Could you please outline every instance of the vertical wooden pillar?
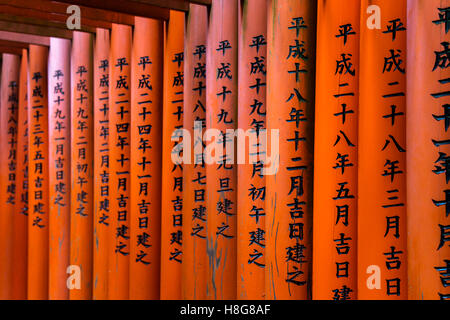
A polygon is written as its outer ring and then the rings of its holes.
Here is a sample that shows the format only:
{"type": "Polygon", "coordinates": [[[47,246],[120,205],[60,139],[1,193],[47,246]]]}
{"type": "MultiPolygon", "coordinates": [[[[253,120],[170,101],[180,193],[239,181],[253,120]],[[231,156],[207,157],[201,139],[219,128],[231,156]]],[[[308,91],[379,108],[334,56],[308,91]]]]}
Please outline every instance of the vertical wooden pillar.
{"type": "Polygon", "coordinates": [[[48,130],[47,68],[48,47],[30,45],[29,52],[28,104],[29,144],[29,198],[28,241],[28,299],[35,300],[43,300],[48,299],[48,268],[49,254],[48,250],[49,230],[48,220],[49,210],[49,162],[48,153],[49,147],[48,130]]]}
{"type": "Polygon", "coordinates": [[[12,299],[23,300],[27,299],[27,264],[28,218],[29,207],[28,206],[28,106],[27,94],[28,60],[28,53],[27,49],[23,49],[21,59],[18,94],[17,147],[16,160],[17,158],[16,175],[16,184],[15,207],[13,222],[13,244],[12,263],[14,267],[14,271],[12,274],[12,299]]]}
{"type": "MultiPolygon", "coordinates": [[[[245,144],[245,155],[249,159],[243,164],[239,164],[238,169],[239,183],[237,187],[238,228],[237,237],[238,246],[237,251],[237,299],[265,299],[265,258],[264,254],[265,248],[265,197],[266,193],[265,178],[261,171],[261,160],[255,156],[261,156],[266,152],[263,146],[254,140],[250,139],[245,144]],[[254,163],[249,162],[255,155],[254,163]]],[[[267,2],[254,0],[239,1],[239,59],[238,128],[254,134],[256,138],[260,138],[260,130],[266,129],[266,87],[253,87],[257,83],[266,83],[267,21],[267,2]]]]}
{"type": "Polygon", "coordinates": [[[205,157],[207,177],[207,186],[205,194],[198,194],[199,200],[205,195],[209,212],[207,219],[207,247],[208,261],[207,298],[212,299],[235,299],[237,291],[236,267],[237,233],[237,200],[236,195],[237,179],[235,161],[233,156],[226,157],[235,149],[228,144],[233,142],[234,135],[226,130],[236,128],[237,120],[237,82],[238,72],[237,59],[238,37],[237,33],[238,19],[238,6],[237,1],[213,0],[210,11],[207,45],[206,68],[207,83],[206,92],[206,128],[216,131],[215,137],[209,142],[212,149],[211,153],[206,152],[205,157]],[[218,150],[223,148],[222,156],[218,150]]]}
{"type": "Polygon", "coordinates": [[[2,59],[1,89],[0,132],[0,147],[1,151],[0,158],[0,204],[1,208],[0,221],[0,299],[4,300],[12,298],[12,276],[14,267],[12,263],[13,251],[13,219],[16,199],[15,197],[17,189],[16,179],[18,130],[17,126],[18,116],[18,100],[20,56],[11,54],[3,54],[2,59]]]}
{"type": "Polygon", "coordinates": [[[92,56],[93,52],[93,44],[91,34],[74,31],[73,36],[71,81],[72,99],[71,117],[72,125],[72,153],[71,174],[72,178],[71,201],[71,228],[70,239],[71,243],[70,254],[71,274],[81,276],[80,287],[73,287],[70,291],[70,299],[75,300],[87,300],[92,298],[92,289],[93,219],[93,86],[92,82],[93,70],[92,56]]]}
{"type": "MultiPolygon", "coordinates": [[[[362,0],[361,5],[360,86],[358,182],[358,299],[403,299],[407,298],[406,253],[406,198],[406,130],[405,126],[406,82],[406,1],[375,0],[377,1],[362,0]],[[382,20],[378,30],[376,20],[382,20]],[[379,278],[382,284],[377,284],[379,278]]],[[[356,196],[350,192],[349,185],[340,185],[339,190],[341,197],[356,196]]]]}
{"type": "Polygon", "coordinates": [[[113,232],[110,226],[114,217],[110,217],[109,180],[109,145],[108,141],[109,135],[109,94],[108,90],[109,86],[109,30],[103,29],[97,29],[95,42],[94,55],[94,152],[94,186],[93,190],[94,204],[94,223],[93,272],[93,299],[104,300],[108,298],[108,240],[110,232],[113,232]]]}
{"type": "Polygon", "coordinates": [[[407,71],[407,113],[406,117],[407,139],[407,197],[408,271],[408,298],[416,300],[423,299],[450,299],[450,192],[449,188],[450,174],[450,142],[449,138],[450,116],[449,96],[450,92],[449,46],[450,38],[450,1],[428,1],[408,0],[407,71]]]}
{"type": "Polygon", "coordinates": [[[161,227],[161,148],[163,88],[163,22],[157,20],[135,17],[135,24],[132,55],[132,76],[131,99],[132,103],[131,120],[131,145],[133,151],[131,155],[131,220],[130,281],[130,299],[159,299],[160,295],[161,227]]]}
{"type": "Polygon", "coordinates": [[[163,117],[162,152],[162,175],[161,218],[161,299],[176,300],[181,299],[181,276],[182,252],[182,223],[177,223],[177,216],[182,216],[183,196],[183,165],[172,162],[172,151],[174,144],[171,137],[179,137],[183,126],[183,97],[184,75],[184,12],[170,11],[170,18],[166,26],[166,40],[164,56],[164,94],[163,117]]]}
{"type": "Polygon", "coordinates": [[[268,33],[267,108],[267,123],[268,131],[279,130],[279,156],[271,155],[279,160],[278,173],[267,176],[266,241],[266,299],[307,299],[311,297],[312,234],[312,222],[313,142],[315,67],[315,43],[316,5],[314,1],[300,0],[290,0],[288,1],[270,1],[268,17],[268,33]],[[299,48],[299,54],[295,53],[295,48],[299,48]]]}
{"type": "Polygon", "coordinates": [[[357,276],[356,264],[357,206],[357,168],[358,106],[360,1],[356,0],[347,1],[344,7],[340,1],[331,1],[319,0],[318,5],[316,102],[315,119],[314,197],[313,246],[313,299],[326,300],[347,300],[356,298],[357,276]],[[348,196],[338,195],[342,184],[349,190],[348,196]]]}
{"type": "Polygon", "coordinates": [[[109,173],[110,225],[111,230],[110,235],[108,273],[108,299],[128,299],[129,291],[130,231],[129,232],[130,210],[129,200],[130,194],[130,89],[131,84],[130,77],[132,29],[128,26],[113,24],[111,32],[110,71],[109,76],[110,83],[109,92],[110,105],[109,122],[109,149],[110,153],[109,164],[109,173]]]}
{"type": "MultiPolygon", "coordinates": [[[[189,300],[197,299],[202,300],[206,299],[207,260],[206,249],[206,223],[208,211],[206,205],[206,198],[202,196],[206,193],[206,171],[203,159],[203,131],[205,125],[206,97],[206,50],[207,28],[207,7],[191,4],[186,23],[184,58],[184,98],[183,129],[191,133],[190,140],[184,151],[190,153],[190,163],[183,163],[183,209],[182,213],[183,219],[183,239],[182,286],[182,298],[189,300]],[[196,129],[200,133],[198,138],[192,134],[196,129]]],[[[183,137],[183,142],[187,143],[189,137],[183,137]]]]}
{"type": "Polygon", "coordinates": [[[70,52],[71,44],[70,40],[55,38],[51,38],[49,54],[49,93],[49,190],[49,299],[66,300],[70,297],[67,285],[67,271],[70,261],[70,193],[71,189],[70,166],[70,125],[70,52]]]}

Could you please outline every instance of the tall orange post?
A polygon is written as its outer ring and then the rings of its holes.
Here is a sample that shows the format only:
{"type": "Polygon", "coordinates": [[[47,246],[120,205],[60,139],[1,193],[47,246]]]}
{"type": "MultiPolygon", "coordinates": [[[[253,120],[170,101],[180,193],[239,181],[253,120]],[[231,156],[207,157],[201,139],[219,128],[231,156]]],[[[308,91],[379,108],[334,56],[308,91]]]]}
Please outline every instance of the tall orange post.
{"type": "Polygon", "coordinates": [[[2,151],[0,155],[0,204],[1,208],[0,221],[0,299],[4,300],[12,298],[12,276],[14,267],[12,263],[13,251],[13,220],[16,200],[15,195],[17,190],[16,177],[18,173],[16,170],[17,165],[18,119],[18,99],[20,60],[19,55],[7,54],[3,54],[2,59],[1,87],[0,133],[0,148],[2,151]]]}
{"type": "Polygon", "coordinates": [[[29,50],[28,100],[29,174],[29,198],[28,241],[28,300],[48,300],[48,271],[49,254],[48,250],[49,240],[49,163],[48,152],[49,148],[48,131],[47,67],[48,55],[48,48],[43,46],[30,45],[29,50]]]}
{"type": "Polygon", "coordinates": [[[163,91],[163,21],[136,17],[133,42],[131,74],[132,78],[131,89],[131,147],[133,151],[131,155],[131,172],[130,251],[130,299],[159,299],[160,295],[161,227],[161,147],[163,91]]]}
{"type": "Polygon", "coordinates": [[[183,167],[181,163],[174,163],[171,159],[175,142],[171,138],[179,137],[183,124],[184,51],[184,12],[170,11],[170,17],[166,27],[166,39],[164,57],[164,93],[162,147],[162,173],[161,218],[161,299],[176,300],[181,299],[181,278],[182,252],[182,223],[173,223],[177,216],[182,215],[183,199],[183,167]]]}
{"type": "MultiPolygon", "coordinates": [[[[361,5],[360,76],[358,165],[358,299],[405,299],[407,295],[406,238],[406,130],[405,126],[406,100],[406,0],[393,2],[388,0],[362,0],[361,5]]],[[[340,196],[357,196],[351,192],[348,184],[341,184],[339,188],[340,196]]]]}
{"type": "MultiPolygon", "coordinates": [[[[238,220],[237,229],[237,299],[265,299],[265,258],[264,254],[265,248],[265,197],[266,193],[265,178],[261,171],[261,157],[266,151],[264,146],[250,139],[243,149],[248,160],[243,164],[238,164],[237,209],[238,220]],[[250,164],[250,159],[254,160],[250,164]]],[[[247,0],[239,2],[239,50],[238,59],[239,63],[238,98],[238,127],[244,131],[253,134],[258,138],[262,130],[266,128],[265,118],[266,114],[266,91],[264,86],[259,90],[254,86],[256,82],[266,83],[267,21],[267,2],[255,0],[247,0]]]]}
{"type": "Polygon", "coordinates": [[[450,33],[450,1],[431,0],[426,2],[415,0],[408,0],[407,32],[407,113],[406,117],[407,139],[407,195],[408,289],[408,298],[415,300],[424,299],[429,300],[433,299],[450,300],[450,192],[449,187],[450,171],[450,108],[449,104],[450,86],[449,51],[450,33]]]}
{"type": "Polygon", "coordinates": [[[315,44],[316,6],[315,1],[299,0],[278,1],[272,0],[269,4],[268,20],[267,103],[267,125],[270,136],[274,134],[273,130],[279,130],[279,155],[272,153],[272,144],[268,149],[274,161],[279,161],[277,173],[266,177],[267,188],[266,229],[266,299],[307,299],[311,297],[312,229],[313,137],[315,70],[315,44]]]}
{"type": "Polygon", "coordinates": [[[190,144],[187,144],[188,138],[183,136],[184,152],[189,152],[190,156],[189,163],[183,163],[183,188],[182,231],[184,235],[182,249],[183,254],[182,269],[182,298],[187,300],[206,299],[207,260],[206,249],[206,223],[208,211],[206,205],[206,198],[198,196],[206,193],[206,171],[203,159],[203,131],[205,125],[206,97],[206,50],[207,28],[207,7],[191,4],[186,23],[184,58],[184,92],[183,129],[190,133],[190,144]],[[194,136],[193,132],[199,132],[198,136],[194,136]]]}
{"type": "Polygon", "coordinates": [[[357,163],[359,62],[360,0],[347,1],[344,7],[340,1],[333,0],[329,1],[321,0],[318,3],[316,83],[315,136],[314,181],[313,245],[313,299],[324,300],[347,300],[356,298],[357,276],[356,262],[357,210],[357,163]],[[342,184],[350,191],[348,196],[338,196],[342,184]]]}
{"type": "Polygon", "coordinates": [[[58,300],[66,300],[70,297],[67,285],[67,271],[70,261],[70,196],[71,188],[70,165],[71,150],[70,141],[70,107],[71,103],[70,80],[70,55],[71,41],[66,39],[51,38],[49,56],[49,94],[49,195],[49,299],[58,300]]]}
{"type": "Polygon", "coordinates": [[[92,234],[93,228],[93,128],[93,85],[92,81],[93,71],[93,44],[91,34],[75,31],[73,35],[71,81],[71,96],[72,100],[71,109],[71,147],[72,154],[71,171],[72,183],[71,194],[70,261],[71,269],[68,273],[75,278],[70,284],[70,300],[88,300],[92,298],[92,270],[93,238],[92,234]],[[78,281],[75,276],[79,276],[78,281]]]}
{"type": "Polygon", "coordinates": [[[16,171],[16,182],[15,209],[13,219],[13,238],[12,261],[14,268],[12,275],[12,299],[23,300],[27,299],[27,252],[28,230],[28,214],[29,210],[28,201],[28,187],[29,183],[28,178],[28,103],[27,99],[28,55],[28,50],[23,48],[22,53],[18,89],[18,105],[17,136],[16,171]]]}
{"type": "Polygon", "coordinates": [[[129,295],[130,229],[130,175],[130,95],[131,83],[130,79],[131,51],[132,31],[130,26],[112,24],[111,37],[109,79],[110,83],[109,90],[110,111],[109,116],[109,188],[110,226],[111,230],[110,235],[108,266],[108,299],[128,299],[129,295]]]}
{"type": "Polygon", "coordinates": [[[110,232],[112,232],[111,224],[113,219],[110,214],[109,183],[109,93],[109,30],[103,29],[97,29],[95,42],[93,71],[94,77],[94,172],[93,182],[94,184],[93,193],[94,208],[93,235],[94,240],[93,255],[93,299],[104,300],[108,298],[108,241],[110,232]]]}
{"type": "Polygon", "coordinates": [[[205,199],[209,210],[207,218],[207,253],[208,257],[207,284],[207,298],[216,300],[229,299],[235,299],[237,292],[236,264],[237,238],[237,199],[236,195],[237,181],[237,173],[234,156],[233,133],[227,132],[227,129],[235,129],[237,125],[237,98],[238,90],[237,83],[238,71],[237,60],[238,36],[237,32],[238,22],[238,1],[213,0],[210,11],[207,43],[206,70],[206,127],[213,136],[206,138],[208,146],[205,150],[205,157],[207,177],[206,192],[198,193],[198,199],[205,199]]]}

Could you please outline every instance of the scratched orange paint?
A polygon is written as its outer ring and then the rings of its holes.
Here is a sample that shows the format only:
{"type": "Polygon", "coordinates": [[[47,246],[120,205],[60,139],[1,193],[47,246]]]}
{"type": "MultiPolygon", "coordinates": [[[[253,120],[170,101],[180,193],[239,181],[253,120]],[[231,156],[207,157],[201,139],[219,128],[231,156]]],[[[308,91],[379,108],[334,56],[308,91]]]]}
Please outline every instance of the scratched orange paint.
{"type": "Polygon", "coordinates": [[[266,213],[266,299],[309,299],[311,295],[312,228],[313,136],[315,69],[315,41],[316,7],[315,2],[291,0],[288,1],[269,1],[268,7],[267,116],[267,127],[270,135],[274,134],[271,130],[279,130],[279,157],[273,153],[271,143],[268,152],[277,161],[278,173],[266,177],[267,188],[266,213]],[[298,46],[306,51],[299,55],[292,54],[289,46],[298,46]]]}
{"type": "MultiPolygon", "coordinates": [[[[191,4],[189,13],[187,17],[184,54],[184,96],[183,129],[191,133],[190,145],[185,145],[185,149],[189,149],[191,154],[190,163],[183,163],[183,224],[182,231],[184,235],[183,239],[182,286],[182,298],[187,300],[206,299],[207,258],[206,251],[206,220],[208,212],[206,206],[206,200],[196,198],[196,193],[203,192],[194,190],[204,190],[206,183],[206,173],[205,166],[202,160],[203,145],[201,139],[196,139],[193,134],[195,126],[200,133],[205,131],[201,128],[205,125],[206,92],[195,88],[206,88],[206,46],[207,24],[207,11],[205,7],[191,4]]],[[[187,143],[187,137],[182,140],[187,143]]]]}
{"type": "Polygon", "coordinates": [[[166,25],[166,31],[164,59],[164,89],[162,151],[162,174],[161,207],[161,284],[161,299],[176,300],[181,299],[181,268],[183,256],[182,251],[182,244],[183,240],[182,225],[174,223],[174,217],[182,214],[183,200],[183,164],[175,164],[172,160],[172,150],[176,142],[172,142],[172,137],[180,135],[183,124],[183,95],[184,77],[183,73],[184,67],[184,13],[170,10],[170,18],[166,25]]]}
{"type": "MultiPolygon", "coordinates": [[[[206,158],[206,202],[209,209],[207,219],[207,252],[208,256],[207,283],[207,298],[215,300],[230,299],[235,299],[237,294],[237,266],[236,262],[237,240],[237,200],[236,196],[237,180],[237,168],[235,164],[230,164],[231,158],[227,159],[226,148],[221,156],[217,150],[230,137],[226,136],[226,129],[236,129],[237,121],[237,59],[238,37],[237,27],[238,17],[238,6],[236,1],[213,0],[210,11],[208,31],[206,66],[206,106],[206,128],[219,130],[216,136],[211,144],[216,146],[216,152],[211,152],[214,156],[210,161],[206,158]]],[[[199,194],[201,200],[204,194],[199,194]]]]}

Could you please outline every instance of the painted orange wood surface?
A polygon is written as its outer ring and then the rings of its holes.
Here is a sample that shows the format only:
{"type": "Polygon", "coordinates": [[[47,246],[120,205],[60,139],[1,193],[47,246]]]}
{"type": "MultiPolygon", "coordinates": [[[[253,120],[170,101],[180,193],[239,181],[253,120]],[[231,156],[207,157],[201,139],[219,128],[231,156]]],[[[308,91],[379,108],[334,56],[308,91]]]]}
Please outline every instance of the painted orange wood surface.
{"type": "Polygon", "coordinates": [[[48,131],[48,101],[47,88],[48,78],[47,74],[48,48],[36,45],[30,45],[29,50],[28,100],[29,169],[29,206],[28,231],[28,300],[48,300],[49,230],[49,184],[48,177],[49,171],[48,152],[49,148],[48,131]]]}
{"type": "Polygon", "coordinates": [[[313,137],[315,70],[315,42],[316,6],[314,2],[304,0],[298,1],[290,0],[288,1],[270,1],[268,5],[268,41],[267,94],[267,130],[279,130],[279,157],[273,154],[269,147],[269,154],[279,161],[278,173],[266,176],[267,190],[266,227],[266,299],[307,299],[311,297],[312,229],[313,137]],[[300,54],[293,54],[291,48],[297,46],[304,49],[300,54]]]}
{"type": "Polygon", "coordinates": [[[267,21],[267,12],[266,3],[256,0],[248,0],[240,2],[239,13],[239,50],[238,59],[239,63],[238,98],[238,128],[253,135],[246,143],[244,150],[247,161],[243,164],[238,164],[237,207],[238,220],[237,225],[237,299],[265,299],[265,258],[264,254],[265,246],[265,178],[261,171],[262,167],[261,159],[265,151],[264,146],[259,144],[257,139],[261,137],[260,132],[266,128],[265,120],[266,112],[266,92],[265,87],[258,89],[253,87],[257,82],[266,83],[267,21]]]}
{"type": "Polygon", "coordinates": [[[191,155],[188,163],[183,163],[183,222],[182,231],[184,235],[182,249],[183,253],[182,272],[182,298],[187,300],[206,299],[207,260],[206,249],[206,223],[208,212],[206,205],[206,198],[201,197],[206,191],[206,171],[203,159],[203,143],[202,139],[205,123],[206,99],[206,48],[207,26],[207,11],[205,7],[191,4],[186,24],[184,56],[184,96],[183,129],[190,133],[190,144],[187,137],[183,139],[185,151],[189,150],[191,155]],[[198,132],[198,136],[194,136],[194,132],[198,132]]]}
{"type": "MultiPolygon", "coordinates": [[[[108,16],[116,22],[94,32],[66,31],[70,39],[45,37],[0,31],[0,299],[61,300],[181,300],[406,300],[450,300],[450,182],[449,95],[450,0],[211,0],[211,6],[184,1],[189,11],[168,11],[168,21],[134,16],[108,16]]],[[[41,27],[41,34],[54,32],[41,27]]]]}
{"type": "Polygon", "coordinates": [[[28,178],[28,103],[27,98],[28,64],[28,50],[23,48],[22,52],[18,88],[18,109],[17,149],[16,184],[15,208],[13,220],[13,246],[12,263],[14,267],[14,271],[12,275],[12,299],[23,300],[27,298],[27,263],[28,219],[29,206],[28,205],[28,187],[29,183],[28,178]]]}
{"type": "Polygon", "coordinates": [[[318,5],[316,101],[315,120],[314,198],[313,243],[313,299],[326,300],[344,300],[356,298],[357,276],[356,264],[357,238],[357,165],[358,111],[360,8],[360,0],[347,1],[344,7],[340,1],[327,1],[319,0],[318,5]],[[343,183],[349,190],[349,197],[341,197],[338,190],[343,183]],[[351,143],[346,143],[346,136],[351,143]]]}
{"type": "Polygon", "coordinates": [[[172,162],[172,150],[176,142],[172,142],[172,137],[177,137],[182,134],[183,120],[184,55],[184,13],[171,10],[169,22],[166,23],[165,36],[164,67],[164,92],[163,115],[162,154],[162,177],[161,204],[161,299],[174,300],[181,299],[181,268],[183,256],[182,251],[183,234],[182,229],[182,224],[176,222],[177,216],[182,215],[183,199],[183,165],[172,162]]]}
{"type": "Polygon", "coordinates": [[[132,78],[131,87],[131,147],[133,151],[131,155],[131,219],[130,226],[131,230],[130,253],[130,299],[159,299],[160,295],[161,229],[161,157],[162,149],[161,142],[162,130],[163,80],[163,22],[156,20],[136,17],[133,42],[131,74],[132,78]]]}
{"type": "Polygon", "coordinates": [[[236,255],[237,247],[237,200],[236,196],[237,180],[237,167],[234,163],[234,159],[226,154],[227,150],[232,151],[233,147],[225,146],[233,137],[225,130],[237,128],[237,60],[238,36],[237,32],[238,12],[237,1],[213,0],[210,11],[208,32],[206,66],[206,81],[208,85],[206,89],[206,129],[216,129],[215,137],[209,142],[213,157],[208,157],[208,150],[206,150],[206,202],[209,209],[207,220],[207,248],[208,260],[207,299],[236,299],[237,273],[236,255]],[[218,151],[224,146],[222,153],[218,151]]]}
{"type": "Polygon", "coordinates": [[[132,28],[128,26],[113,24],[111,32],[109,79],[110,83],[109,92],[110,111],[109,116],[109,172],[110,226],[111,230],[110,235],[108,262],[108,299],[128,299],[129,295],[130,232],[130,157],[130,126],[131,54],[132,28]]]}
{"type": "Polygon", "coordinates": [[[71,203],[70,264],[73,269],[69,274],[73,275],[79,270],[80,281],[79,286],[70,287],[70,300],[88,300],[92,298],[92,286],[93,224],[93,109],[93,63],[92,59],[93,51],[93,40],[91,34],[82,32],[74,32],[72,45],[71,94],[72,101],[71,110],[71,150],[72,154],[71,169],[72,186],[71,191],[71,203]]]}
{"type": "Polygon", "coordinates": [[[16,178],[18,130],[17,126],[18,116],[18,97],[20,66],[20,56],[11,54],[2,54],[2,61],[0,109],[0,150],[2,150],[0,157],[0,203],[1,207],[0,224],[0,300],[11,299],[12,295],[12,277],[14,267],[12,263],[13,251],[13,219],[15,206],[16,178]]]}
{"type": "Polygon", "coordinates": [[[108,299],[108,256],[109,244],[108,240],[112,229],[111,225],[113,218],[110,214],[109,183],[109,115],[109,43],[110,37],[109,30],[103,29],[97,29],[94,47],[94,60],[93,64],[94,84],[94,173],[93,181],[94,183],[93,194],[94,207],[93,236],[93,299],[100,300],[108,299]]]}
{"type": "Polygon", "coordinates": [[[361,27],[359,123],[358,196],[358,299],[403,299],[407,298],[406,233],[406,209],[405,205],[406,189],[406,131],[405,124],[406,102],[406,0],[398,1],[378,0],[374,1],[362,0],[361,5],[361,27]],[[369,5],[378,7],[381,11],[381,21],[380,28],[369,29],[371,20],[366,12],[369,5]],[[376,280],[379,276],[380,282],[379,286],[376,280]]]}
{"type": "Polygon", "coordinates": [[[71,185],[70,162],[71,122],[70,108],[71,104],[70,79],[70,57],[71,43],[68,39],[51,38],[49,53],[49,126],[49,264],[49,300],[66,300],[70,297],[67,285],[67,271],[70,261],[70,199],[71,185]]]}
{"type": "Polygon", "coordinates": [[[449,166],[450,156],[449,123],[450,119],[449,94],[450,73],[448,59],[448,45],[450,38],[448,17],[450,8],[450,1],[431,0],[426,2],[414,0],[409,0],[407,6],[408,17],[407,56],[407,113],[406,117],[407,139],[407,197],[408,275],[408,298],[418,300],[450,299],[449,279],[450,267],[450,253],[449,236],[450,224],[449,185],[450,177],[449,166]]]}

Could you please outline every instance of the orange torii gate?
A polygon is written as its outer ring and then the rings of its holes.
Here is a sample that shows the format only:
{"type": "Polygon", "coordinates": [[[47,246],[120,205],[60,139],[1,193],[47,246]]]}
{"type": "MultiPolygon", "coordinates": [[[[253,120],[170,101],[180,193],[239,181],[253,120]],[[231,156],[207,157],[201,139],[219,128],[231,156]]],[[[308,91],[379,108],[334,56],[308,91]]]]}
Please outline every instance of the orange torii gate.
{"type": "Polygon", "coordinates": [[[206,56],[206,125],[208,136],[205,138],[206,142],[213,140],[205,149],[206,177],[206,191],[198,194],[199,200],[205,197],[208,210],[207,221],[207,253],[208,257],[207,282],[207,299],[235,299],[237,292],[236,253],[237,245],[237,199],[236,195],[237,181],[237,170],[232,153],[235,147],[231,144],[234,136],[226,129],[235,129],[237,125],[237,95],[238,91],[237,82],[238,14],[238,8],[237,1],[213,0],[210,10],[206,56]]]}
{"type": "Polygon", "coordinates": [[[13,224],[15,212],[16,190],[17,190],[16,177],[19,172],[16,171],[17,164],[18,120],[18,97],[20,66],[20,56],[11,54],[2,54],[2,60],[0,110],[0,148],[1,152],[0,157],[0,203],[1,207],[0,226],[0,299],[4,300],[11,299],[13,290],[12,281],[13,272],[14,267],[12,263],[13,253],[13,224]]]}
{"type": "Polygon", "coordinates": [[[94,200],[93,213],[94,217],[93,226],[93,239],[94,243],[93,250],[93,299],[104,300],[108,298],[108,257],[110,233],[112,232],[111,222],[115,218],[110,215],[110,202],[109,195],[110,191],[109,182],[109,92],[109,55],[110,37],[109,30],[99,28],[96,33],[94,49],[93,74],[94,88],[94,153],[93,202],[94,200]]]}
{"type": "Polygon", "coordinates": [[[16,175],[16,186],[15,209],[13,220],[13,246],[12,263],[14,267],[14,271],[12,275],[12,299],[23,300],[27,299],[27,264],[28,216],[29,209],[28,204],[28,187],[29,183],[28,178],[28,103],[27,99],[28,65],[28,50],[23,48],[21,60],[18,93],[17,147],[16,160],[17,158],[16,175]]]}
{"type": "Polygon", "coordinates": [[[182,298],[188,300],[206,300],[207,263],[206,246],[206,222],[208,213],[206,203],[206,198],[202,197],[206,191],[206,171],[203,159],[203,135],[205,123],[206,99],[206,50],[207,28],[207,8],[196,5],[190,5],[189,13],[187,17],[185,38],[184,59],[183,129],[191,133],[189,143],[187,137],[183,137],[184,154],[189,151],[189,163],[183,163],[183,221],[182,231],[184,236],[182,250],[183,254],[181,279],[182,283],[182,298]],[[198,132],[198,135],[192,135],[193,132],[198,132]]]}
{"type": "Polygon", "coordinates": [[[161,224],[161,163],[162,143],[161,139],[162,127],[163,81],[163,22],[158,20],[136,17],[135,23],[131,65],[131,100],[132,104],[130,132],[131,136],[131,184],[130,261],[130,299],[160,299],[161,224]]]}
{"type": "Polygon", "coordinates": [[[10,2],[1,0],[0,28],[48,35],[46,39],[0,30],[1,73],[0,104],[0,299],[269,299],[450,299],[449,282],[450,265],[449,134],[449,0],[374,0],[292,0],[211,0],[197,0],[149,1],[126,9],[122,2],[78,1],[84,4],[83,30],[97,34],[65,30],[63,0],[54,14],[44,0],[28,7],[25,0],[10,2]],[[56,14],[54,22],[41,19],[56,14]],[[141,16],[124,15],[123,11],[141,16]]]}
{"type": "Polygon", "coordinates": [[[450,77],[449,60],[450,24],[449,18],[450,10],[450,1],[431,0],[425,3],[417,0],[408,0],[407,34],[407,112],[406,117],[407,139],[407,195],[408,289],[408,298],[417,300],[424,299],[433,299],[450,300],[449,280],[450,266],[450,196],[449,184],[450,178],[450,145],[449,134],[450,120],[449,91],[450,77]]]}
{"type": "Polygon", "coordinates": [[[254,86],[258,83],[266,83],[267,19],[267,10],[266,3],[256,0],[248,0],[240,2],[239,13],[239,59],[238,128],[250,133],[249,141],[239,140],[246,143],[244,150],[245,164],[239,164],[238,168],[237,205],[238,224],[237,241],[237,299],[265,299],[265,258],[264,254],[265,242],[265,199],[266,193],[265,178],[262,172],[262,160],[266,152],[265,147],[262,142],[260,132],[265,129],[266,105],[266,90],[254,86]]]}
{"type": "Polygon", "coordinates": [[[131,54],[132,30],[130,26],[113,24],[111,32],[109,80],[110,84],[109,89],[109,190],[110,226],[108,252],[108,299],[129,299],[129,290],[130,240],[130,132],[130,125],[131,54]]]}
{"type": "Polygon", "coordinates": [[[340,1],[331,1],[319,0],[318,6],[316,102],[315,124],[314,195],[313,249],[313,299],[328,300],[356,299],[357,275],[356,263],[357,239],[357,163],[358,109],[360,9],[360,0],[347,1],[344,7],[340,1]],[[348,196],[339,195],[339,189],[343,185],[350,190],[348,196]]]}
{"type": "Polygon", "coordinates": [[[183,119],[184,53],[184,13],[171,10],[165,30],[164,73],[164,88],[162,148],[162,166],[161,209],[161,299],[176,300],[181,298],[181,268],[183,256],[182,251],[183,234],[182,229],[182,221],[178,222],[177,216],[182,216],[183,198],[183,165],[172,162],[172,151],[174,144],[171,137],[178,137],[182,135],[183,119]]]}
{"type": "MultiPolygon", "coordinates": [[[[362,0],[361,5],[361,13],[370,12],[372,17],[362,13],[361,18],[359,126],[358,161],[358,299],[403,299],[407,297],[406,238],[406,209],[405,205],[406,189],[406,132],[405,123],[406,101],[406,1],[372,0],[362,0]]],[[[342,197],[356,196],[351,193],[348,185],[342,185],[339,190],[342,197]]]]}
{"type": "Polygon", "coordinates": [[[48,80],[47,73],[48,47],[36,45],[30,45],[29,50],[28,99],[28,103],[29,171],[29,198],[28,235],[28,300],[48,300],[49,229],[48,221],[49,205],[49,173],[48,152],[49,148],[48,133],[48,103],[47,86],[48,80]]]}
{"type": "Polygon", "coordinates": [[[272,148],[268,148],[268,152],[276,163],[272,164],[278,171],[266,177],[267,188],[266,201],[266,299],[307,299],[311,297],[312,227],[313,139],[315,60],[316,1],[300,0],[277,1],[273,0],[268,3],[267,74],[267,126],[269,134],[273,135],[272,129],[279,130],[279,154],[273,154],[272,148]],[[304,49],[299,55],[290,51],[297,46],[304,49]]]}
{"type": "Polygon", "coordinates": [[[72,186],[71,190],[70,261],[71,269],[67,272],[71,275],[80,277],[78,287],[75,279],[71,284],[70,300],[87,300],[92,298],[92,270],[93,238],[92,234],[93,228],[93,113],[93,45],[91,33],[74,32],[73,39],[71,61],[71,155],[71,174],[72,186]]]}
{"type": "Polygon", "coordinates": [[[70,163],[71,154],[70,109],[71,104],[70,79],[70,59],[71,41],[66,39],[52,38],[50,40],[48,79],[49,93],[49,107],[48,111],[49,117],[49,203],[49,299],[62,300],[69,300],[69,291],[67,285],[67,269],[70,263],[70,198],[71,186],[70,163]]]}

